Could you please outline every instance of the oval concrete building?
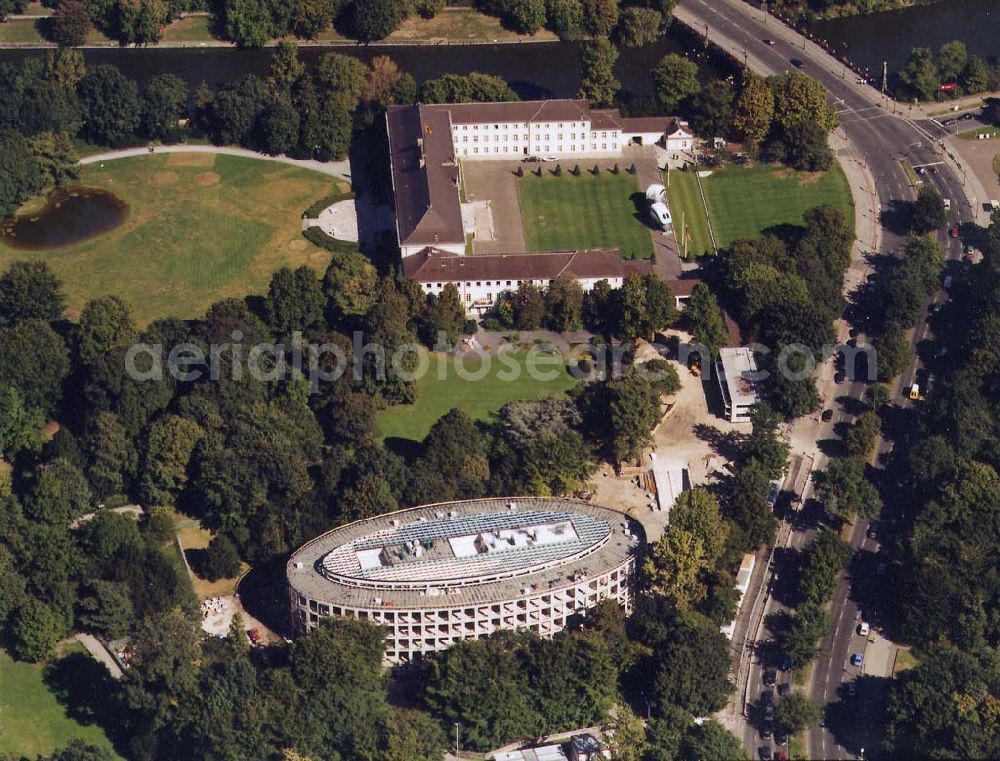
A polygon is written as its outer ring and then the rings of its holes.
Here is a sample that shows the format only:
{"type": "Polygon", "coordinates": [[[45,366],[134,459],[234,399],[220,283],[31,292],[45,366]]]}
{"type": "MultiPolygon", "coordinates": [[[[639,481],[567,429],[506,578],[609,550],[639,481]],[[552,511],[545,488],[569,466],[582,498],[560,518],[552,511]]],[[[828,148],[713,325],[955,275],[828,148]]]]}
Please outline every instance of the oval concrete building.
{"type": "Polygon", "coordinates": [[[631,612],[636,558],[644,538],[640,524],[621,513],[576,500],[552,498],[507,498],[463,501],[422,506],[348,524],[321,535],[296,551],[286,564],[294,630],[302,634],[328,616],[354,617],[384,626],[387,632],[386,659],[401,665],[446,648],[463,639],[478,638],[502,629],[526,629],[547,637],[566,627],[568,621],[606,599],[614,599],[631,612]]]}

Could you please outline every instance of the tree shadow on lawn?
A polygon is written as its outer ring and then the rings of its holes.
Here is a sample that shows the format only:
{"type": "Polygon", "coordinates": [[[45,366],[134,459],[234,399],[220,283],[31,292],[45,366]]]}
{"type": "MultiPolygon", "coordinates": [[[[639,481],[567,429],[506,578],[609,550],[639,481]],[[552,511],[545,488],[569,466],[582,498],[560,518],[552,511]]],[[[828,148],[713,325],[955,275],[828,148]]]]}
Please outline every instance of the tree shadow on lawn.
{"type": "Polygon", "coordinates": [[[647,199],[645,193],[637,191],[628,197],[634,207],[633,218],[645,227],[655,231],[661,228],[653,222],[647,199]]]}
{"type": "Polygon", "coordinates": [[[119,751],[127,745],[129,737],[122,706],[114,699],[120,690],[104,665],[86,653],[75,652],[48,665],[43,673],[43,681],[66,711],[68,716],[80,724],[100,726],[105,732],[119,751]]]}

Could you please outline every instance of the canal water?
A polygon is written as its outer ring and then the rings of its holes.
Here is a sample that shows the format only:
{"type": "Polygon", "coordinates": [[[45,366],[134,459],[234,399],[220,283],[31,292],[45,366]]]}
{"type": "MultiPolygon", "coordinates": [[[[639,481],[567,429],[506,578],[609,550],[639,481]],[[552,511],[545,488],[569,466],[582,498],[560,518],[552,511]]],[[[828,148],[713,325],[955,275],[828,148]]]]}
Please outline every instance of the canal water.
{"type": "Polygon", "coordinates": [[[877,78],[881,76],[884,60],[890,74],[903,68],[912,47],[929,47],[935,52],[944,43],[957,39],[965,41],[970,54],[978,55],[995,64],[1000,52],[1000,0],[944,0],[936,3],[887,12],[815,22],[808,27],[813,35],[827,42],[831,48],[843,54],[861,70],[877,78]]]}
{"type": "Polygon", "coordinates": [[[71,187],[54,191],[47,197],[45,206],[39,210],[0,222],[0,241],[14,248],[30,250],[52,249],[77,244],[109,231],[123,222],[128,214],[128,205],[116,196],[102,189],[81,187],[71,187]]]}
{"type": "MultiPolygon", "coordinates": [[[[497,75],[507,80],[522,99],[561,97],[575,97],[580,83],[577,42],[553,42],[498,45],[369,46],[299,47],[300,57],[308,66],[329,51],[352,55],[368,63],[375,56],[388,55],[420,83],[449,73],[466,74],[474,71],[497,75]]],[[[106,48],[83,50],[87,65],[110,63],[141,83],[160,73],[169,72],[181,77],[193,88],[204,82],[214,87],[237,80],[248,73],[266,74],[272,54],[270,50],[238,50],[230,48],[174,48],[106,48]]],[[[625,85],[626,97],[649,97],[652,93],[651,72],[660,58],[667,53],[688,50],[703,56],[701,44],[675,23],[668,35],[653,44],[637,48],[622,48],[616,68],[617,78],[625,85]]],[[[1,49],[0,62],[17,62],[29,55],[41,55],[42,51],[1,49]]],[[[705,65],[712,67],[726,65],[705,60],[705,65]]]]}

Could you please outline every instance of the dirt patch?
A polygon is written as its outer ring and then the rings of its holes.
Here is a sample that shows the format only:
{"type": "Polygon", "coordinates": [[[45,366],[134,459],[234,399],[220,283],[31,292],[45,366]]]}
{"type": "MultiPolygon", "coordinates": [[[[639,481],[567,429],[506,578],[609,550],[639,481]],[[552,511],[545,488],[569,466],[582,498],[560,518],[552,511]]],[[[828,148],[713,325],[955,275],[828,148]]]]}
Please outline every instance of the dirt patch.
{"type": "Polygon", "coordinates": [[[212,172],[205,172],[197,175],[194,180],[195,184],[200,187],[208,187],[218,185],[221,180],[220,176],[216,173],[212,172]]]}
{"type": "Polygon", "coordinates": [[[800,186],[805,186],[813,184],[819,181],[825,176],[825,172],[804,172],[802,173],[798,173],[799,183],[800,186]]]}
{"type": "Polygon", "coordinates": [[[215,165],[216,154],[210,153],[169,153],[167,160],[167,166],[184,167],[211,167],[215,165]]]}
{"type": "Polygon", "coordinates": [[[175,172],[169,171],[158,171],[153,174],[152,180],[154,185],[159,186],[165,186],[173,184],[178,180],[178,176],[175,172]]]}
{"type": "Polygon", "coordinates": [[[350,183],[343,181],[338,181],[335,185],[338,191],[342,193],[346,193],[350,191],[351,187],[350,183]]]}
{"type": "Polygon", "coordinates": [[[310,246],[309,242],[304,239],[298,239],[287,242],[287,248],[293,251],[302,251],[306,250],[310,246]]]}

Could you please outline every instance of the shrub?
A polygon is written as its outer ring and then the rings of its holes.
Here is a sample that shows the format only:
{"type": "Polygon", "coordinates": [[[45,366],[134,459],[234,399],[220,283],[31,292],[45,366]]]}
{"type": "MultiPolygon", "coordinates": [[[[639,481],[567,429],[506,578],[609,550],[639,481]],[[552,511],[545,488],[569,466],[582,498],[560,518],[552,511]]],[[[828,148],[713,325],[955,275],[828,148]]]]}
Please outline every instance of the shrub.
{"type": "Polygon", "coordinates": [[[334,253],[357,253],[359,249],[358,244],[353,242],[339,240],[330,236],[318,227],[307,227],[303,232],[303,236],[308,240],[318,246],[334,253]]]}
{"type": "Polygon", "coordinates": [[[446,6],[444,0],[416,0],[415,7],[416,12],[424,19],[431,19],[446,6]]]}
{"type": "Polygon", "coordinates": [[[213,582],[223,578],[232,578],[238,575],[241,565],[239,554],[233,542],[227,537],[223,535],[217,535],[212,539],[204,553],[199,564],[199,573],[206,579],[213,582]]]}
{"type": "Polygon", "coordinates": [[[464,324],[463,329],[463,333],[467,335],[474,335],[478,330],[478,322],[474,319],[467,319],[464,324]]]}

